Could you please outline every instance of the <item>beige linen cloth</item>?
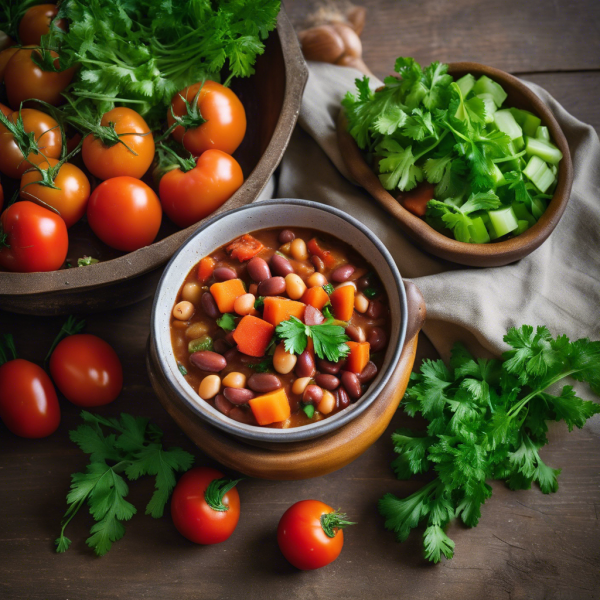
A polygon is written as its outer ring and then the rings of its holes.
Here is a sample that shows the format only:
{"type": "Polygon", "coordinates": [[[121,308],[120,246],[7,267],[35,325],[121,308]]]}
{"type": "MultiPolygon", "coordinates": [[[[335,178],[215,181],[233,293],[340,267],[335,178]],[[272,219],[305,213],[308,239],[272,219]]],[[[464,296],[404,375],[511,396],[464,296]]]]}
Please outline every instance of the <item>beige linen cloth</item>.
{"type": "MultiPolygon", "coordinates": [[[[544,90],[533,84],[528,84],[550,107],[567,137],[571,151],[575,175],[571,198],[562,219],[547,241],[538,249],[517,263],[497,268],[471,268],[453,264],[429,255],[406,238],[389,215],[359,187],[350,182],[338,148],[335,127],[341,99],[348,90],[354,90],[354,79],[363,75],[351,68],[313,62],[309,64],[310,74],[304,96],[299,122],[282,162],[275,191],[269,190],[274,197],[308,199],[334,206],[356,217],[374,232],[391,252],[403,277],[415,282],[425,297],[428,317],[423,330],[444,359],[448,357],[451,346],[457,339],[464,341],[472,351],[498,355],[506,348],[502,339],[508,327],[525,324],[546,325],[554,335],[566,333],[572,340],[583,337],[600,340],[600,142],[594,129],[574,118],[544,90]]],[[[372,88],[381,85],[380,81],[372,80],[372,88]]]]}

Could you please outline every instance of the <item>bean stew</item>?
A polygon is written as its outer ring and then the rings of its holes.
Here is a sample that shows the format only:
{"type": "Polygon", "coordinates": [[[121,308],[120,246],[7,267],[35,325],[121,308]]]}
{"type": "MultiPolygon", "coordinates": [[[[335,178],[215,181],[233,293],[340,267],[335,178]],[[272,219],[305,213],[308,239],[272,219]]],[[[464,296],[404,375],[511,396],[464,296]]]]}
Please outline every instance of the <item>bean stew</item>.
{"type": "Polygon", "coordinates": [[[200,260],[190,271],[178,293],[171,320],[171,340],[178,366],[187,381],[202,399],[227,416],[242,423],[279,428],[296,427],[313,423],[345,409],[363,395],[381,367],[390,334],[389,305],[383,286],[373,268],[348,244],[326,233],[300,228],[258,230],[241,236],[200,260]]]}

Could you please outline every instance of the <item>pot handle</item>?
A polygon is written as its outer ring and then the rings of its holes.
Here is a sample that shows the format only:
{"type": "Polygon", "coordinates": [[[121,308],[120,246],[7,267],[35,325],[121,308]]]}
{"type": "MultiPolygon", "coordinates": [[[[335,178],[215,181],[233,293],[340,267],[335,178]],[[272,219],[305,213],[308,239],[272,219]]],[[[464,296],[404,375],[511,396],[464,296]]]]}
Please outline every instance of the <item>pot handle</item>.
{"type": "Polygon", "coordinates": [[[405,340],[410,341],[419,333],[426,319],[426,305],[422,293],[414,283],[403,279],[407,298],[407,328],[405,340]]]}

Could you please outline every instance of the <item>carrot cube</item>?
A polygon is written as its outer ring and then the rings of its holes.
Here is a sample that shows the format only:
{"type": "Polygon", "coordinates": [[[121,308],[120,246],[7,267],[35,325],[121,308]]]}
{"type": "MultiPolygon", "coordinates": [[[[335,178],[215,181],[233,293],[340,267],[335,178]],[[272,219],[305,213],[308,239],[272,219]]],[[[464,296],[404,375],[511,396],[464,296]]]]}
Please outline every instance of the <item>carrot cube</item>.
{"type": "Polygon", "coordinates": [[[302,321],[304,313],[306,307],[304,303],[277,297],[269,296],[264,299],[263,319],[276,326],[282,321],[288,320],[293,315],[302,321]]]}
{"type": "Polygon", "coordinates": [[[225,313],[234,311],[234,302],[239,296],[244,295],[246,291],[242,282],[240,279],[233,279],[215,283],[210,287],[210,291],[216,302],[220,312],[225,313]]]}
{"type": "Polygon", "coordinates": [[[275,329],[274,325],[254,316],[248,315],[242,318],[233,333],[233,337],[238,347],[238,350],[244,354],[255,357],[263,357],[274,333],[275,329]]]}
{"type": "Polygon", "coordinates": [[[349,321],[352,317],[354,308],[355,290],[354,286],[350,285],[339,287],[330,295],[330,301],[333,308],[333,313],[336,318],[342,321],[349,321]]]}
{"type": "Polygon", "coordinates": [[[359,375],[368,363],[370,359],[370,344],[366,342],[357,343],[359,342],[348,341],[347,344],[350,348],[350,352],[347,359],[346,367],[349,371],[359,375]]]}
{"type": "Polygon", "coordinates": [[[249,234],[245,234],[232,242],[226,247],[226,251],[230,253],[232,257],[237,259],[241,262],[248,261],[262,251],[264,247],[261,242],[249,234]]]}
{"type": "Polygon", "coordinates": [[[317,286],[309,288],[305,292],[301,299],[303,303],[310,305],[320,310],[329,302],[329,297],[327,293],[321,286],[317,286]]]}
{"type": "Polygon", "coordinates": [[[200,261],[198,269],[198,280],[203,283],[205,283],[209,280],[213,273],[215,266],[215,262],[213,258],[209,257],[205,257],[200,261]]]}
{"type": "Polygon", "coordinates": [[[291,411],[286,392],[282,389],[279,389],[251,399],[249,403],[258,424],[262,426],[286,420],[290,417],[291,411]]]}

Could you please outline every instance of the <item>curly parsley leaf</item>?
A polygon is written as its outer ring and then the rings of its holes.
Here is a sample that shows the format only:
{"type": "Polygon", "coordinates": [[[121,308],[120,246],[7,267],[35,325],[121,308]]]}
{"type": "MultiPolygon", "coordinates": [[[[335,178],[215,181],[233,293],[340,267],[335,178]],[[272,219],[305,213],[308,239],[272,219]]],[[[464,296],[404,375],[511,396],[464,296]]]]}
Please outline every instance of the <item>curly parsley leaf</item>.
{"type": "Polygon", "coordinates": [[[236,315],[229,313],[224,313],[221,317],[216,320],[217,325],[226,331],[231,331],[235,330],[236,326],[235,319],[236,315]]]}

